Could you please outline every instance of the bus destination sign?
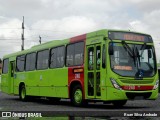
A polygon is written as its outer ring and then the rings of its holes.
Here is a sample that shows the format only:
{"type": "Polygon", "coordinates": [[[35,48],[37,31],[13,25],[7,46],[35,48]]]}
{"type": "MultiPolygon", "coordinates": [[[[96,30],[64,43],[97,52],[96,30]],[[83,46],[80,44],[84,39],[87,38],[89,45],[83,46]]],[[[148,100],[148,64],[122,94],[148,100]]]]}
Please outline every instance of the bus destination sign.
{"type": "Polygon", "coordinates": [[[123,38],[126,40],[131,40],[140,41],[144,41],[144,36],[140,35],[128,34],[124,34],[123,38]]]}
{"type": "Polygon", "coordinates": [[[147,42],[153,42],[151,36],[142,34],[135,33],[129,32],[120,32],[110,31],[108,37],[109,35],[109,39],[110,38],[113,40],[125,40],[132,41],[147,42]]]}

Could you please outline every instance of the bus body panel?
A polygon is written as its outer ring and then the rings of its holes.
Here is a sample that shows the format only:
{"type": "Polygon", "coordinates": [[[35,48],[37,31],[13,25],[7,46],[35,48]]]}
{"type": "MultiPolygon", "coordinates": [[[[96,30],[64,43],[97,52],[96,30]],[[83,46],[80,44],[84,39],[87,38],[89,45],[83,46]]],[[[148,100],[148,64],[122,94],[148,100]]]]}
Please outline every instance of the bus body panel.
{"type": "MultiPolygon", "coordinates": [[[[66,98],[71,98],[71,90],[72,90],[71,86],[73,82],[77,82],[81,85],[83,94],[83,99],[92,100],[105,101],[124,100],[128,100],[133,94],[140,95],[149,96],[145,99],[156,99],[158,96],[158,89],[154,90],[152,89],[148,89],[147,86],[154,87],[158,78],[158,72],[156,72],[154,76],[149,77],[145,77],[141,80],[138,80],[132,76],[122,76],[114,72],[111,67],[111,62],[109,52],[109,47],[110,43],[114,41],[116,43],[123,43],[119,40],[111,40],[108,36],[108,30],[102,30],[98,31],[85,34],[62,41],[49,42],[44,44],[32,47],[31,49],[9,55],[5,56],[4,59],[9,58],[9,62],[8,67],[9,69],[7,74],[2,74],[2,86],[1,88],[4,93],[19,95],[19,87],[21,83],[24,83],[26,88],[26,95],[37,96],[51,97],[66,98]],[[67,45],[76,43],[84,41],[84,55],[84,61],[82,65],[74,66],[69,66],[65,65],[60,68],[49,68],[42,70],[38,70],[18,72],[16,70],[16,57],[20,55],[38,51],[46,49],[52,49],[52,48],[64,45],[65,47],[65,55],[66,53],[67,45]],[[121,88],[122,89],[116,89],[110,79],[114,79],[121,88]],[[11,77],[12,68],[10,63],[14,61],[15,66],[14,67],[14,76],[11,77]],[[135,87],[139,86],[139,89],[135,89],[129,90],[131,88],[123,89],[123,86],[130,86],[135,87]],[[102,60],[105,54],[105,59],[106,64],[104,67],[102,60]],[[105,52],[104,54],[103,51],[105,47],[105,52]]],[[[129,40],[125,43],[130,44],[143,45],[145,42],[134,41],[129,40]]],[[[146,44],[154,47],[153,43],[148,43],[146,44]]],[[[66,65],[66,60],[64,59],[65,63],[66,65]]]]}

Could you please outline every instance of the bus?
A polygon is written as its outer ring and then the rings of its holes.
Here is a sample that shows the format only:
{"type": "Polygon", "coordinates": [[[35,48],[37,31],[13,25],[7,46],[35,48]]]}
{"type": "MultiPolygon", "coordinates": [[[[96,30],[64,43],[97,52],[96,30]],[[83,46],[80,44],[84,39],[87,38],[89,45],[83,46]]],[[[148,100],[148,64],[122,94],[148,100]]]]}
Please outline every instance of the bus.
{"type": "Polygon", "coordinates": [[[21,100],[25,101],[34,96],[47,98],[54,101],[58,101],[61,99],[70,99],[74,106],[83,106],[90,101],[106,103],[111,103],[115,106],[119,106],[120,107],[126,104],[127,100],[133,100],[137,99],[148,100],[155,100],[158,96],[158,91],[159,83],[156,60],[154,44],[151,36],[147,34],[122,30],[103,29],[100,30],[84,34],[67,39],[61,40],[55,40],[31,47],[32,48],[3,56],[3,62],[2,75],[1,88],[2,92],[14,95],[18,95],[21,100]]]}

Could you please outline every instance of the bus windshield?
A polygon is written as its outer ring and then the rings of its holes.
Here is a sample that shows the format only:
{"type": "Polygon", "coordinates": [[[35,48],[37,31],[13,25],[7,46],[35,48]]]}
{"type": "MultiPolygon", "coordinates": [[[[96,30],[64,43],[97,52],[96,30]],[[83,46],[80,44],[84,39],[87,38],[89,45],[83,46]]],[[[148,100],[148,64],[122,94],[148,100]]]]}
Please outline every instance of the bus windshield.
{"type": "Polygon", "coordinates": [[[138,78],[149,77],[155,75],[156,71],[156,67],[155,52],[153,46],[144,44],[129,44],[125,43],[121,42],[123,43],[110,43],[110,47],[112,44],[113,48],[113,55],[110,55],[111,69],[116,73],[122,76],[130,76],[138,78]]]}

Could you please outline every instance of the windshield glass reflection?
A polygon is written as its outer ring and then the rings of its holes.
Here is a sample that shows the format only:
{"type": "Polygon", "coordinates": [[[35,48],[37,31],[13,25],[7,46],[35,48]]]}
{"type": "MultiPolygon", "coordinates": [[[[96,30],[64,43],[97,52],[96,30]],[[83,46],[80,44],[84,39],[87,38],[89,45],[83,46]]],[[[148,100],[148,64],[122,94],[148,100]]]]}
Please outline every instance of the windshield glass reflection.
{"type": "Polygon", "coordinates": [[[153,46],[144,44],[140,45],[138,44],[134,44],[118,43],[114,43],[109,45],[113,45],[113,51],[114,49],[113,55],[110,55],[111,67],[114,72],[122,76],[126,76],[143,77],[150,77],[154,75],[156,71],[156,66],[155,55],[154,51],[153,46]]]}

